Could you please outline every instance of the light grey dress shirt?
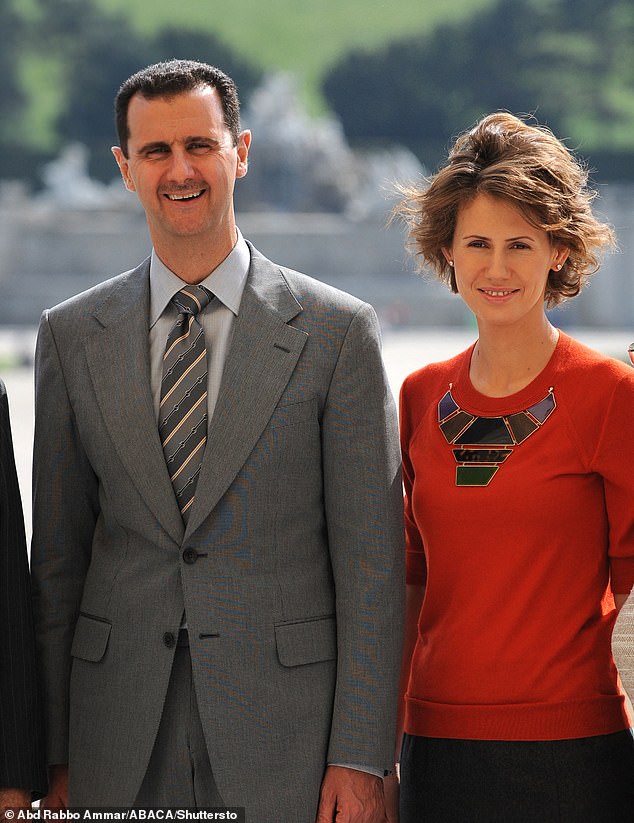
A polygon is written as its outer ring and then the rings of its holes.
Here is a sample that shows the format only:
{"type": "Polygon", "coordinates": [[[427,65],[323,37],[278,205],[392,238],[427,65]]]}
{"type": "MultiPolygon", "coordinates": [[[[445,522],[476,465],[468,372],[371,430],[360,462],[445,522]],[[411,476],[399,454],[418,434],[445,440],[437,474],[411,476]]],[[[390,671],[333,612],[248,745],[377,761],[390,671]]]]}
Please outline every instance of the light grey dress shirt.
{"type": "MultiPolygon", "coordinates": [[[[229,255],[199,284],[206,287],[215,297],[197,317],[204,331],[208,364],[208,388],[207,403],[208,425],[216,405],[223,371],[232,336],[234,321],[238,313],[250,265],[250,251],[242,235],[238,231],[238,240],[229,255]]],[[[165,265],[153,250],[150,265],[150,306],[149,327],[150,377],[156,417],[158,423],[164,354],[167,337],[178,316],[178,309],[169,301],[186,284],[165,265]]]]}
{"type": "MultiPolygon", "coordinates": [[[[207,380],[207,423],[208,427],[213,414],[218,396],[223,371],[232,336],[234,320],[238,313],[250,264],[250,252],[245,240],[238,230],[238,239],[230,254],[201,282],[215,297],[197,317],[204,331],[207,354],[208,375],[207,380]]],[[[178,310],[170,299],[187,284],[183,281],[164,264],[153,249],[150,264],[150,305],[149,328],[150,378],[155,414],[158,425],[164,356],[167,338],[178,316],[178,310]]],[[[187,628],[186,616],[184,615],[180,628],[187,628]]]]}

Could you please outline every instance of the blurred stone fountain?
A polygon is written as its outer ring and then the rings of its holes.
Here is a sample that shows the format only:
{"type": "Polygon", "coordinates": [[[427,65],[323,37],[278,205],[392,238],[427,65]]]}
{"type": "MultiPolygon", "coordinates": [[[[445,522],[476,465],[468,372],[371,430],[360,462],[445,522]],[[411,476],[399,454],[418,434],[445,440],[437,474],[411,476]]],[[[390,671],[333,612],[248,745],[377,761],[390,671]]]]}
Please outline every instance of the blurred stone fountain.
{"type": "MultiPolygon", "coordinates": [[[[268,76],[243,107],[243,124],[253,132],[249,174],[235,184],[238,221],[243,233],[267,256],[352,292],[374,304],[385,326],[420,325],[462,325],[471,322],[461,302],[431,277],[418,278],[412,257],[406,252],[403,227],[388,219],[397,196],[395,184],[418,180],[427,173],[417,159],[403,147],[391,146],[372,151],[352,150],[338,121],[330,116],[310,117],[300,102],[294,78],[286,73],[268,76]]],[[[58,157],[41,170],[42,190],[32,196],[20,181],[0,181],[0,324],[35,326],[43,309],[134,265],[148,255],[150,246],[144,215],[135,195],[126,192],[113,159],[112,182],[107,184],[89,178],[87,149],[79,144],[66,145],[58,157]]],[[[628,326],[634,317],[634,278],[629,274],[634,253],[634,189],[612,186],[604,191],[600,206],[617,229],[621,254],[610,257],[590,289],[556,318],[562,324],[628,326]]]]}

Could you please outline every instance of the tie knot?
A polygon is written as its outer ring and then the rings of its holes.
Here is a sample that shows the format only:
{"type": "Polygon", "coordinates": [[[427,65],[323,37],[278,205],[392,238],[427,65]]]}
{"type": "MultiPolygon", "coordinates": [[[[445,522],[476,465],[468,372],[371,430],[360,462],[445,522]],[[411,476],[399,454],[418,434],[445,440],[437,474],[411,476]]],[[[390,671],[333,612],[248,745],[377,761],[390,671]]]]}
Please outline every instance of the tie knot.
{"type": "Polygon", "coordinates": [[[191,285],[183,288],[172,297],[172,301],[177,307],[180,313],[185,313],[195,316],[207,306],[211,300],[213,296],[206,288],[200,285],[191,285]]]}

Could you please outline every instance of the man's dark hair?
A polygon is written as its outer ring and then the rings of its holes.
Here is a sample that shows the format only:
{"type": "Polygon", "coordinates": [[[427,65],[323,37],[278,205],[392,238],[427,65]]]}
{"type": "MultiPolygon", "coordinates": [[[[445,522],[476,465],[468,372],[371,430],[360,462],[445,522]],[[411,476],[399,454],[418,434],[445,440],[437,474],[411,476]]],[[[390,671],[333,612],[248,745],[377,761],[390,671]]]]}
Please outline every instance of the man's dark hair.
{"type": "Polygon", "coordinates": [[[120,147],[125,157],[128,157],[128,146],[129,132],[127,115],[131,98],[137,93],[147,99],[170,97],[202,87],[207,86],[217,89],[221,102],[226,127],[232,135],[233,143],[237,144],[240,131],[240,110],[236,84],[229,76],[216,67],[197,61],[174,59],[148,66],[128,78],[121,86],[115,98],[115,122],[120,147]]]}

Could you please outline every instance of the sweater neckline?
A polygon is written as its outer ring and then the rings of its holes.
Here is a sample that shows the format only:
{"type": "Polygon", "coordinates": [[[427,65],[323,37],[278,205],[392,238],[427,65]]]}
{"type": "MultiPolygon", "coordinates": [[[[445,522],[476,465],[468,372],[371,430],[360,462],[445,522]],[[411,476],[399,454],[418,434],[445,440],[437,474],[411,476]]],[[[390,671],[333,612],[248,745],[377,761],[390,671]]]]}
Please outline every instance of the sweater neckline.
{"type": "Polygon", "coordinates": [[[482,394],[474,388],[469,376],[470,363],[477,340],[462,354],[456,381],[451,386],[452,395],[460,407],[473,414],[484,416],[495,416],[501,414],[509,414],[523,410],[542,400],[551,389],[556,389],[556,380],[561,364],[565,361],[570,344],[570,338],[559,329],[559,337],[549,361],[528,385],[519,391],[510,395],[499,397],[492,397],[482,394]]]}

